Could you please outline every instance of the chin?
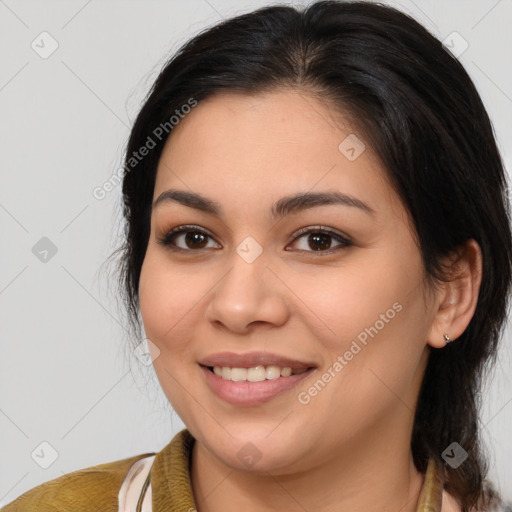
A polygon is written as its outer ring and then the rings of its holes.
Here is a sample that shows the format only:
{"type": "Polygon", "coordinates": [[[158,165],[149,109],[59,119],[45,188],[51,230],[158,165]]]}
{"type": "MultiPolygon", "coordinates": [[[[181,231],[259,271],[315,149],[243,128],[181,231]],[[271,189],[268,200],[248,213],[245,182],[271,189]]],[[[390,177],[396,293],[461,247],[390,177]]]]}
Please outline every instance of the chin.
{"type": "Polygon", "coordinates": [[[232,425],[226,425],[227,432],[221,429],[220,437],[210,437],[206,431],[206,435],[201,434],[197,436],[191,431],[192,435],[201,441],[212,454],[232,469],[265,474],[270,473],[275,474],[281,472],[285,473],[295,467],[303,461],[305,453],[303,444],[296,441],[302,437],[291,434],[289,428],[283,428],[280,432],[277,422],[273,422],[271,426],[265,424],[259,427],[253,424],[247,429],[232,425]]]}

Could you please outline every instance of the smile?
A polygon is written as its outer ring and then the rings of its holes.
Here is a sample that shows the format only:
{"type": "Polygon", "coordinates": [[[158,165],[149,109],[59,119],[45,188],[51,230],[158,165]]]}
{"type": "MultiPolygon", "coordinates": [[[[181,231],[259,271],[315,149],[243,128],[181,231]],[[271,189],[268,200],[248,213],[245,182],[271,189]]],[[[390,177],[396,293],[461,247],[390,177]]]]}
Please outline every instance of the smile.
{"type": "Polygon", "coordinates": [[[294,387],[300,382],[309,376],[316,368],[303,368],[293,371],[291,367],[266,366],[258,366],[249,368],[231,367],[221,367],[217,366],[211,367],[200,365],[201,370],[205,378],[207,386],[216,396],[233,405],[244,406],[252,406],[261,404],[271,400],[294,387]]]}
{"type": "Polygon", "coordinates": [[[210,368],[216,375],[224,379],[224,380],[237,381],[260,382],[266,380],[271,380],[283,377],[288,377],[292,375],[296,375],[304,372],[308,370],[307,368],[293,370],[289,367],[280,367],[272,365],[266,367],[260,365],[252,368],[226,367],[216,366],[210,368]]]}

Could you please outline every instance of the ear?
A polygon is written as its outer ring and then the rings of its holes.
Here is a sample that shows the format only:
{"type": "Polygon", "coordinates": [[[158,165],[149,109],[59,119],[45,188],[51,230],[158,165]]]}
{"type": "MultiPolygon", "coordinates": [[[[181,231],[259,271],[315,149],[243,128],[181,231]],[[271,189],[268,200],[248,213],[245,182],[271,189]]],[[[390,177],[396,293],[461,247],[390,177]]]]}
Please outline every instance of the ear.
{"type": "Polygon", "coordinates": [[[475,240],[470,239],[455,253],[449,256],[444,263],[447,268],[448,282],[440,282],[436,292],[435,313],[427,340],[428,344],[435,348],[441,348],[446,345],[445,332],[453,342],[465,331],[476,309],[482,277],[482,255],[480,247],[475,240]]]}

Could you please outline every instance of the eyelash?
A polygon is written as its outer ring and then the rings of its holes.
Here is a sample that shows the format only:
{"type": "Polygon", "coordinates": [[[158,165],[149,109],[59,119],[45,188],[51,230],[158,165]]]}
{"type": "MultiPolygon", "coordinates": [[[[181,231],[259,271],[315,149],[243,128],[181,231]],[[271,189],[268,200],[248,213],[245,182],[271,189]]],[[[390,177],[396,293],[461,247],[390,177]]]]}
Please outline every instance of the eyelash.
{"type": "MultiPolygon", "coordinates": [[[[329,235],[343,245],[327,250],[314,251],[298,250],[303,253],[310,253],[321,256],[332,254],[344,248],[350,247],[352,243],[348,238],[328,228],[321,226],[313,226],[315,227],[302,228],[295,233],[292,243],[306,234],[312,233],[329,235]]],[[[164,236],[157,239],[158,243],[170,250],[174,251],[191,252],[198,252],[204,249],[184,249],[173,245],[172,241],[180,234],[194,232],[198,232],[213,239],[212,235],[202,228],[194,225],[180,225],[167,232],[164,236]]]]}

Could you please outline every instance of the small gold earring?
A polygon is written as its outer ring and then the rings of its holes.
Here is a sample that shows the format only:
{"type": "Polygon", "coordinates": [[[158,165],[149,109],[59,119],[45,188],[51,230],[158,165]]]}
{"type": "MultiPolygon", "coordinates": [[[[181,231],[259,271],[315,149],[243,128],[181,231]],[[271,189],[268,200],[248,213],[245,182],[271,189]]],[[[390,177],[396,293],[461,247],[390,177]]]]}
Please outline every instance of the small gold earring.
{"type": "Polygon", "coordinates": [[[449,334],[444,333],[444,338],[447,344],[451,342],[452,341],[448,335],[449,334]]]}

